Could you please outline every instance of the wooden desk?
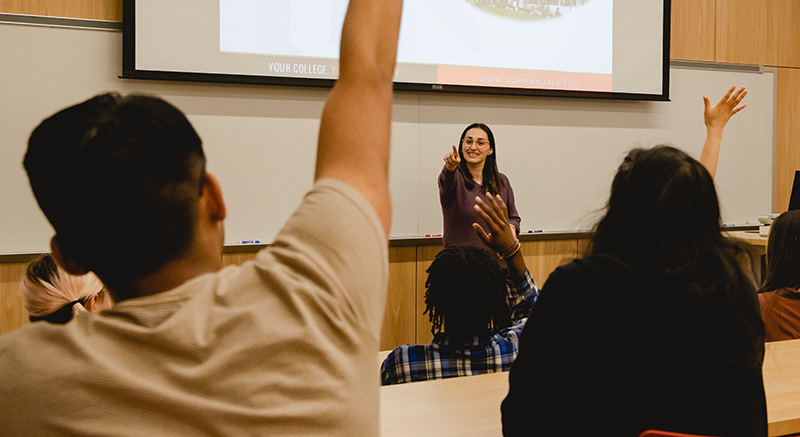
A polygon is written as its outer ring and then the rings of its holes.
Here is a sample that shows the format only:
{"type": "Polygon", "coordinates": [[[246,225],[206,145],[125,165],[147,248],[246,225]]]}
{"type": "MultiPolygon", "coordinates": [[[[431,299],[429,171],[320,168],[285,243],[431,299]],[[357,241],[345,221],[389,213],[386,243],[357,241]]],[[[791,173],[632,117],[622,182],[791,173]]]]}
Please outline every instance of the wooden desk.
{"type": "Polygon", "coordinates": [[[728,236],[741,240],[752,246],[766,247],[767,241],[767,237],[761,236],[758,232],[744,231],[732,231],[727,233],[728,236]]]}
{"type": "Polygon", "coordinates": [[[780,436],[800,432],[800,339],[766,343],[766,352],[763,367],[763,373],[767,404],[769,427],[769,436],[780,436]]]}
{"type": "Polygon", "coordinates": [[[401,436],[462,436],[489,437],[502,435],[500,405],[508,391],[508,372],[394,385],[381,387],[381,403],[380,407],[381,433],[382,437],[401,436]]]}
{"type": "MultiPolygon", "coordinates": [[[[508,372],[485,375],[412,383],[381,387],[381,427],[383,436],[474,436],[487,437],[500,436],[502,431],[500,405],[508,390],[508,372]]],[[[763,371],[768,410],[769,436],[781,436],[800,432],[800,339],[767,343],[763,371]]]]}

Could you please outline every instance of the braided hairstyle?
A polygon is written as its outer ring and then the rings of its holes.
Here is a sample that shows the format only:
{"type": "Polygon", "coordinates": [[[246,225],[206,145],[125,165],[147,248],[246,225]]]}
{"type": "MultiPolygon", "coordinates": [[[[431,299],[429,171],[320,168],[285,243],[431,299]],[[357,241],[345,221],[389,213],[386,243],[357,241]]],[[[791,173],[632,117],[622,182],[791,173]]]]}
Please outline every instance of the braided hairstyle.
{"type": "Polygon", "coordinates": [[[437,255],[427,272],[425,301],[426,307],[425,314],[429,315],[433,335],[443,332],[447,335],[450,345],[458,347],[472,344],[475,337],[486,338],[511,325],[511,312],[507,303],[508,289],[506,278],[499,265],[496,256],[482,249],[472,246],[453,245],[446,248],[437,255]]]}

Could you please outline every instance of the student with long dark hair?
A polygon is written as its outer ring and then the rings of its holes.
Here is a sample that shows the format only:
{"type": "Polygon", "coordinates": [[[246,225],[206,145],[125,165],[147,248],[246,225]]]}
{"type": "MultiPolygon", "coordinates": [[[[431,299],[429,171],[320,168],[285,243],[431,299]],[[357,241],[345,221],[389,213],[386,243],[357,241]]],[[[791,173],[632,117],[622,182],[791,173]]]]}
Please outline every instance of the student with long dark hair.
{"type": "MultiPolygon", "coordinates": [[[[502,405],[504,435],[590,435],[637,436],[646,429],[721,436],[767,436],[766,406],[761,370],[764,352],[764,326],[761,320],[753,281],[747,270],[747,248],[722,234],[719,204],[712,176],[703,164],[676,148],[662,146],[629,151],[615,175],[604,217],[599,221],[587,255],[555,270],[548,279],[521,335],[519,355],[511,369],[509,393],[502,405]]],[[[725,103],[729,113],[738,106],[725,103]]]]}
{"type": "Polygon", "coordinates": [[[767,268],[765,279],[758,295],[762,314],[766,330],[766,341],[774,341],[800,338],[800,210],[794,210],[783,213],[771,224],[766,256],[767,268]]]}
{"type": "Polygon", "coordinates": [[[474,208],[476,196],[486,200],[485,194],[500,195],[507,208],[509,222],[518,236],[521,221],[515,205],[514,193],[508,178],[498,171],[496,160],[496,145],[494,136],[490,128],[482,123],[473,123],[466,127],[461,135],[458,148],[453,144],[451,152],[444,156],[445,165],[438,179],[439,192],[443,215],[443,243],[445,247],[455,244],[467,244],[479,247],[484,247],[473,228],[473,224],[482,222],[474,208]]]}

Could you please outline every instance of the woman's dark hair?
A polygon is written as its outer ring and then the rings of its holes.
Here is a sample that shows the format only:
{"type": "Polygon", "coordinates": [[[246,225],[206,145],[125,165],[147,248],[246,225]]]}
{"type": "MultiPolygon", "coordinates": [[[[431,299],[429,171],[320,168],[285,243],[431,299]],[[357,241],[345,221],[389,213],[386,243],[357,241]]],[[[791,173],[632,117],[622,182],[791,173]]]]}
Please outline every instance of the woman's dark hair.
{"type": "Polygon", "coordinates": [[[790,294],[800,299],[800,294],[786,289],[795,289],[800,288],[800,209],[783,213],[771,223],[767,247],[766,260],[766,274],[759,292],[776,291],[776,296],[790,294]]]}
{"type": "Polygon", "coordinates": [[[463,141],[468,131],[474,128],[478,128],[484,131],[487,136],[492,154],[487,155],[483,170],[483,178],[482,182],[483,190],[497,195],[504,186],[504,184],[499,173],[496,162],[496,148],[494,136],[491,130],[486,124],[480,123],[472,123],[463,130],[459,142],[459,153],[461,161],[458,168],[465,181],[466,188],[472,189],[474,185],[474,181],[472,176],[467,167],[467,163],[464,157],[463,150],[463,141]]]}
{"type": "Polygon", "coordinates": [[[439,253],[427,271],[425,302],[426,311],[432,324],[432,333],[446,332],[450,346],[457,347],[471,345],[475,337],[486,338],[511,325],[511,313],[507,303],[507,282],[494,255],[477,247],[453,245],[446,248],[439,253]]]}
{"type": "Polygon", "coordinates": [[[589,253],[613,255],[627,262],[646,275],[658,277],[667,286],[684,287],[693,293],[718,300],[721,307],[730,308],[737,331],[736,336],[751,365],[760,365],[763,354],[764,327],[758,312],[747,311],[749,297],[742,290],[754,290],[753,282],[741,268],[750,255],[744,245],[722,236],[719,204],[713,180],[703,165],[680,150],[667,146],[658,146],[651,149],[634,149],[628,153],[613,180],[605,215],[597,225],[589,253]]]}

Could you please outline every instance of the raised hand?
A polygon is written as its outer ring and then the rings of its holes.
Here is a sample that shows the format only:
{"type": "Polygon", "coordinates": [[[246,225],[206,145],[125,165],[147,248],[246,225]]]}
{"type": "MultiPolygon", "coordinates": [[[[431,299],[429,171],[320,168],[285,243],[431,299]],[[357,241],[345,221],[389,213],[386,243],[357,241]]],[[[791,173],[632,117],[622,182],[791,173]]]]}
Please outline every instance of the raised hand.
{"type": "Polygon", "coordinates": [[[732,86],[720,100],[712,108],[708,96],[703,96],[704,106],[704,120],[707,128],[722,131],[731,117],[743,109],[748,105],[739,105],[747,94],[745,87],[741,87],[737,91],[735,86],[732,86]]]}
{"type": "Polygon", "coordinates": [[[461,159],[457,149],[454,144],[452,147],[452,152],[448,153],[444,156],[444,160],[447,171],[453,171],[460,165],[461,159]]]}
{"type": "Polygon", "coordinates": [[[483,220],[487,229],[477,223],[473,223],[473,227],[479,237],[489,248],[498,253],[503,253],[508,251],[517,244],[517,239],[515,231],[509,222],[507,209],[507,205],[499,195],[492,196],[488,191],[486,194],[487,202],[476,196],[476,204],[474,207],[483,220]]]}
{"type": "Polygon", "coordinates": [[[736,86],[732,86],[712,108],[708,96],[703,96],[704,108],[704,119],[707,129],[706,137],[699,160],[708,171],[713,179],[716,172],[724,128],[732,116],[744,109],[747,105],[739,105],[747,94],[746,88],[742,87],[736,90],[736,86]]]}

